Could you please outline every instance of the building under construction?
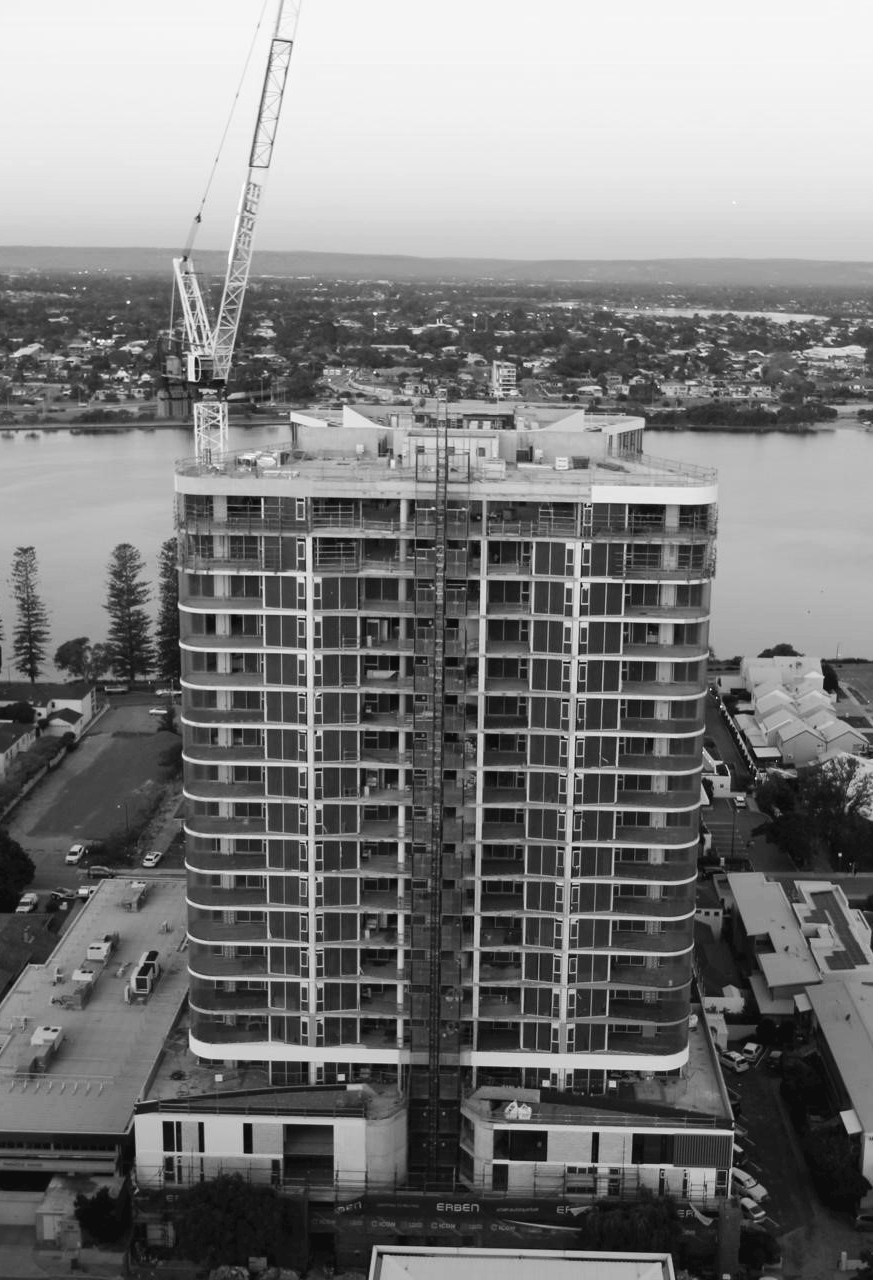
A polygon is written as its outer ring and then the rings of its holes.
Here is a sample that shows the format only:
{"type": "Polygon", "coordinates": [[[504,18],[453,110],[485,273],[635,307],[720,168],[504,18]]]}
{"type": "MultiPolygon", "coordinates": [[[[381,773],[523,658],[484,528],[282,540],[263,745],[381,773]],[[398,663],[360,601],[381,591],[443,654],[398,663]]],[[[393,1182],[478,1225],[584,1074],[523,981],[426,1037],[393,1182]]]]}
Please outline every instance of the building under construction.
{"type": "MultiPolygon", "coordinates": [[[[530,1190],[522,1165],[566,1181],[567,1168],[595,1170],[618,1161],[574,1148],[565,1116],[562,1142],[516,1144],[492,1134],[495,1107],[509,1130],[547,1096],[567,1107],[625,1084],[680,1080],[688,1064],[691,963],[710,591],[715,559],[715,474],[643,454],[643,421],[533,406],[437,403],[347,409],[333,421],[295,414],[286,445],[181,464],[177,474],[189,929],[190,1045],[202,1062],[261,1070],[271,1087],[394,1089],[406,1122],[405,1153],[390,1160],[392,1181],[530,1190]]],[[[712,1172],[707,1193],[724,1192],[730,1149],[696,1161],[712,1172]]],[[[370,1166],[364,1153],[353,1173],[366,1181],[370,1166]]]]}

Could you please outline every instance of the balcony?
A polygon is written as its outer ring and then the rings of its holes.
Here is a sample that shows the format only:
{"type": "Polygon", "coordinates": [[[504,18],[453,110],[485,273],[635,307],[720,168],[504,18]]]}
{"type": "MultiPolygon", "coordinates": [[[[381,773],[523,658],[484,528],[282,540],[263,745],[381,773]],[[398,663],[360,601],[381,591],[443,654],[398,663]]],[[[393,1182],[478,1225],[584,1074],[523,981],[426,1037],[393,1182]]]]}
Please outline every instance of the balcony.
{"type": "Polygon", "coordinates": [[[681,849],[690,846],[698,847],[699,839],[699,829],[694,823],[683,826],[659,827],[646,826],[618,825],[615,832],[615,843],[638,847],[652,847],[681,849]]]}
{"type": "Polygon", "coordinates": [[[191,1013],[190,1028],[191,1036],[201,1043],[221,1045],[221,1044],[269,1042],[268,1020],[266,1016],[253,1023],[236,1019],[230,1024],[216,1020],[193,1009],[191,1013]]]}
{"type": "Polygon", "coordinates": [[[510,1028],[490,1028],[485,1024],[480,1022],[475,1046],[478,1051],[487,1052],[517,1052],[521,1050],[521,1031],[519,1025],[510,1028]]]}
{"type": "Polygon", "coordinates": [[[672,773],[700,774],[701,770],[700,760],[697,755],[618,754],[618,769],[631,772],[636,771],[655,774],[672,773]]]}
{"type": "Polygon", "coordinates": [[[226,910],[248,908],[267,908],[267,889],[266,884],[260,889],[213,886],[208,887],[192,884],[189,879],[187,890],[187,901],[191,908],[226,910]]]}
{"type": "Polygon", "coordinates": [[[504,947],[518,948],[522,942],[522,929],[520,921],[516,920],[495,921],[482,924],[478,945],[482,951],[492,951],[504,947]]]}
{"type": "Polygon", "coordinates": [[[266,612],[261,596],[241,596],[215,595],[209,596],[182,591],[179,598],[180,609],[199,614],[204,613],[242,613],[253,614],[266,612]]]}
{"type": "Polygon", "coordinates": [[[264,676],[262,672],[248,672],[244,671],[222,672],[214,671],[208,672],[185,670],[183,678],[184,688],[199,689],[225,689],[261,688],[264,683],[264,676]]]}
{"type": "MultiPolygon", "coordinates": [[[[613,958],[609,978],[605,980],[605,984],[611,988],[620,988],[625,986],[632,989],[649,988],[668,990],[676,990],[689,986],[691,981],[690,956],[684,960],[660,962],[656,968],[645,965],[630,965],[617,958],[613,958]]],[[[600,986],[605,985],[603,980],[599,980],[589,985],[600,986]]]]}
{"type": "Polygon", "coordinates": [[[516,913],[524,910],[524,894],[521,885],[516,893],[501,893],[489,892],[488,884],[484,883],[481,890],[481,904],[480,909],[483,914],[502,914],[506,912],[516,913]]]}
{"type": "MultiPolygon", "coordinates": [[[[252,725],[262,725],[264,721],[264,707],[240,709],[222,708],[197,708],[189,704],[184,706],[181,715],[183,725],[193,727],[252,725]]],[[[186,688],[188,682],[182,681],[186,688]]]]}
{"type": "Polygon", "coordinates": [[[625,641],[622,647],[622,655],[626,660],[657,661],[705,661],[708,656],[708,645],[703,641],[693,644],[678,644],[658,642],[650,643],[644,642],[636,643],[625,641]]]}
{"type": "Polygon", "coordinates": [[[192,977],[213,978],[225,980],[232,979],[246,980],[268,973],[268,964],[266,955],[259,957],[246,956],[232,957],[203,951],[193,942],[188,953],[188,967],[192,977]]]}
{"type": "Polygon", "coordinates": [[[618,917],[629,917],[643,919],[686,919],[694,916],[695,904],[693,893],[687,896],[678,898],[651,898],[641,895],[630,895],[624,896],[615,893],[611,910],[608,914],[618,917]]]}
{"type": "Polygon", "coordinates": [[[259,943],[267,943],[267,927],[266,920],[254,921],[240,921],[232,923],[196,919],[193,915],[189,915],[188,931],[191,941],[207,944],[216,943],[238,944],[254,942],[259,943]]]}
{"type": "Polygon", "coordinates": [[[188,634],[180,637],[180,646],[183,650],[197,653],[208,652],[237,652],[250,651],[259,652],[265,649],[265,642],[262,635],[222,634],[188,634]]]}
{"type": "Polygon", "coordinates": [[[493,805],[525,803],[527,799],[526,786],[492,785],[483,787],[483,803],[493,805]]]}
{"type": "Polygon", "coordinates": [[[710,612],[709,604],[684,604],[676,603],[669,605],[655,605],[626,602],[624,608],[624,616],[628,618],[651,619],[655,620],[660,619],[677,621],[681,620],[695,621],[708,619],[710,612]]]}
{"type": "Polygon", "coordinates": [[[686,1024],[684,1020],[677,1028],[661,1028],[655,1035],[635,1034],[607,1031],[607,1050],[611,1053],[620,1053],[671,1056],[681,1052],[687,1045],[686,1024]]]}
{"type": "Polygon", "coordinates": [[[268,1005],[268,994],[266,990],[255,992],[248,991],[230,992],[203,989],[199,984],[192,984],[189,993],[189,1006],[192,1012],[207,1013],[250,1013],[254,1011],[266,1012],[268,1005]]]}
{"type": "Polygon", "coordinates": [[[507,964],[490,964],[480,963],[479,972],[480,983],[486,983],[490,986],[505,982],[510,983],[518,983],[522,977],[522,967],[520,959],[507,956],[507,964]]]}
{"type": "Polygon", "coordinates": [[[617,795],[618,819],[620,823],[622,808],[629,809],[681,812],[696,809],[700,804],[700,789],[663,791],[640,790],[623,787],[619,789],[617,795]]]}
{"type": "Polygon", "coordinates": [[[263,764],[265,760],[265,747],[263,743],[246,746],[202,745],[189,742],[183,748],[183,759],[189,764],[195,765],[199,764],[212,765],[240,763],[263,764]]]}
{"type": "Polygon", "coordinates": [[[692,718],[658,718],[654,716],[646,718],[628,717],[621,720],[620,729],[627,734],[639,734],[688,738],[700,735],[704,730],[703,711],[701,706],[700,716],[692,718]]]}
{"type": "Polygon", "coordinates": [[[652,698],[661,700],[669,698],[690,698],[702,696],[703,688],[702,681],[682,681],[676,682],[652,680],[635,681],[626,679],[622,683],[622,695],[626,697],[641,698],[652,698]]]}
{"type": "Polygon", "coordinates": [[[486,748],[484,752],[483,763],[486,769],[506,766],[511,767],[525,766],[527,762],[525,751],[499,751],[486,748]]]}
{"type": "Polygon", "coordinates": [[[674,1025],[687,1021],[689,1010],[688,997],[675,996],[673,992],[661,994],[654,1000],[629,1000],[613,997],[609,1004],[609,1012],[605,1020],[602,1014],[592,1021],[603,1022],[645,1023],[666,1026],[674,1025]]]}
{"type": "Polygon", "coordinates": [[[495,819],[486,814],[483,816],[482,833],[482,839],[485,843],[510,840],[520,842],[524,840],[525,834],[525,824],[524,817],[520,816],[514,820],[508,819],[495,819]]]}
{"type": "Polygon", "coordinates": [[[245,800],[264,800],[265,783],[210,780],[206,781],[191,777],[190,772],[185,782],[184,793],[187,799],[207,801],[211,800],[222,801],[245,800]]]}
{"type": "Polygon", "coordinates": [[[262,818],[235,818],[207,815],[189,814],[184,820],[184,830],[187,835],[209,837],[234,836],[242,837],[266,834],[266,820],[262,818]]]}
{"type": "Polygon", "coordinates": [[[696,881],[696,856],[689,855],[688,857],[655,863],[615,860],[613,873],[616,880],[622,881],[673,884],[696,881]]]}
{"type": "Polygon", "coordinates": [[[641,930],[626,931],[617,927],[613,929],[608,947],[593,947],[586,950],[603,951],[603,950],[620,951],[645,955],[684,955],[691,952],[693,945],[692,931],[690,925],[686,930],[678,931],[651,933],[641,930]]]}
{"type": "Polygon", "coordinates": [[[266,870],[266,851],[255,853],[226,853],[189,849],[186,855],[185,865],[187,871],[195,874],[215,872],[226,873],[256,874],[266,870]]]}

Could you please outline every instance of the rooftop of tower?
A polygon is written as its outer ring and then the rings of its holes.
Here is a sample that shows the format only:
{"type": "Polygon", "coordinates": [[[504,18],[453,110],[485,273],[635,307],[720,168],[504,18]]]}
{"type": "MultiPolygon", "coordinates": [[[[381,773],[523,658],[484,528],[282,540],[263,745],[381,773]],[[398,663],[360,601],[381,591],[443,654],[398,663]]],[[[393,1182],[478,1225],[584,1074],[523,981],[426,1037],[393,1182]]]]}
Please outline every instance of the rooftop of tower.
{"type": "MultiPolygon", "coordinates": [[[[703,501],[714,500],[715,470],[672,460],[651,457],[642,452],[644,419],[619,415],[591,415],[582,410],[517,404],[508,406],[486,402],[466,401],[447,405],[448,479],[483,487],[478,496],[510,498],[547,487],[556,500],[578,501],[588,487],[663,486],[712,488],[703,501]]],[[[211,461],[187,459],[177,463],[178,487],[188,491],[222,491],[227,480],[235,492],[242,481],[258,481],[252,490],[262,492],[261,480],[285,481],[283,492],[306,488],[310,481],[329,480],[332,486],[357,492],[377,484],[380,496],[408,491],[409,484],[434,477],[437,445],[437,403],[414,406],[366,405],[316,413],[290,413],[290,438],[266,449],[234,451],[211,461]]]]}

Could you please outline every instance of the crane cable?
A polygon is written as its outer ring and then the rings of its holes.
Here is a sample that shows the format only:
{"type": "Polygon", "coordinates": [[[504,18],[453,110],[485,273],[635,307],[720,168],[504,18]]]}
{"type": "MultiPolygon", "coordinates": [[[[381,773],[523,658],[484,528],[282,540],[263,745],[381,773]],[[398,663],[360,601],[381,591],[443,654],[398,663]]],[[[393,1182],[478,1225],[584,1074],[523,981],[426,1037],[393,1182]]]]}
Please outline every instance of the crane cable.
{"type": "MultiPolygon", "coordinates": [[[[257,22],[221,138],[197,212],[193,219],[181,257],[184,262],[189,260],[199,228],[202,223],[203,212],[239,100],[241,91],[263,22],[269,0],[263,0],[261,12],[257,22]]],[[[175,321],[175,288],[171,291],[169,333],[173,332],[175,321]]]]}
{"type": "Polygon", "coordinates": [[[203,212],[239,100],[241,91],[263,22],[269,0],[264,0],[235,93],[233,98],[228,116],[197,213],[193,220],[182,256],[184,260],[188,260],[202,220],[203,212]]]}

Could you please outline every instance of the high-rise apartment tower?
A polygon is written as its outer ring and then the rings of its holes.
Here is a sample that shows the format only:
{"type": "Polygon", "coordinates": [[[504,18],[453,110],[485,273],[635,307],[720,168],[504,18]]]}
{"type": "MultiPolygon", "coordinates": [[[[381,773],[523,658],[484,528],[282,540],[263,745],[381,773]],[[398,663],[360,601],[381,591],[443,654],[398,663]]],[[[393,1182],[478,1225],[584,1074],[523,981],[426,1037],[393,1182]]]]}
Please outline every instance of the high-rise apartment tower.
{"type": "Polygon", "coordinates": [[[470,403],[352,409],[332,423],[294,414],[289,444],[177,468],[192,1049],[210,1062],[263,1063],[277,1085],[394,1078],[408,1097],[409,1172],[445,1181],[458,1169],[462,1096],[483,1083],[599,1094],[615,1073],[679,1071],[686,1062],[709,610],[716,518],[714,474],[644,455],[642,420],[470,403]]]}

